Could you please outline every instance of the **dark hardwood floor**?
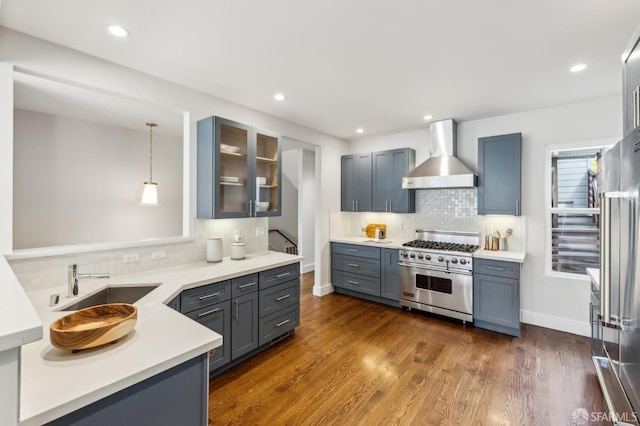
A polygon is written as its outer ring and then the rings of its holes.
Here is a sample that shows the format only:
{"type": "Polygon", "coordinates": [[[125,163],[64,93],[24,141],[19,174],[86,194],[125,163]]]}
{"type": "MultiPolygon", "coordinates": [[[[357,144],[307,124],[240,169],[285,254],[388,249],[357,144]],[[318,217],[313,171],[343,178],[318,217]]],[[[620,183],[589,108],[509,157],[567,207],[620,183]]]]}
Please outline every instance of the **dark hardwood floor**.
{"type": "Polygon", "coordinates": [[[513,338],[441,318],[394,308],[335,294],[319,298],[312,295],[313,273],[302,276],[301,305],[301,323],[294,334],[254,357],[210,380],[209,424],[266,425],[547,425],[599,424],[591,421],[591,413],[605,412],[606,408],[591,360],[588,338],[523,324],[521,338],[513,338]],[[580,407],[590,414],[588,423],[572,417],[580,407]]]}

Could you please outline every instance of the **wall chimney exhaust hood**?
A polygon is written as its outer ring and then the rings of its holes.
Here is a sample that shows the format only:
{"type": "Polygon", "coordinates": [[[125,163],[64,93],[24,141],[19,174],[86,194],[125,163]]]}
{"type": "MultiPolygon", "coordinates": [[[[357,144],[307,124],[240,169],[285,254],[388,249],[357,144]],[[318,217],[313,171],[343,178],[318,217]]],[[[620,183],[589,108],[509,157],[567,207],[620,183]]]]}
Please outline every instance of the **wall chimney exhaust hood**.
{"type": "Polygon", "coordinates": [[[429,127],[429,158],[411,171],[402,180],[402,189],[425,189],[448,188],[476,187],[478,179],[476,175],[459,160],[455,156],[457,152],[457,123],[452,119],[448,119],[431,123],[429,127]]]}

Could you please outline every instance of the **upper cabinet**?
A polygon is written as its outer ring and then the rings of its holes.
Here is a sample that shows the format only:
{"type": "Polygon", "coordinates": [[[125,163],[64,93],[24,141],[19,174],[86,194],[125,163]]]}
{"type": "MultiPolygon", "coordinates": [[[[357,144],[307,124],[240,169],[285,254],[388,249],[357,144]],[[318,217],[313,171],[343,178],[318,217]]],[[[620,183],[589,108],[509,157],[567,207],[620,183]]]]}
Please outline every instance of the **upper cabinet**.
{"type": "Polygon", "coordinates": [[[280,215],[281,185],[280,139],[278,135],[242,124],[217,117],[210,117],[197,122],[197,218],[230,218],[280,215]]]}
{"type": "Polygon", "coordinates": [[[506,135],[478,138],[478,215],[496,214],[520,216],[521,210],[521,133],[515,133],[506,135]]]}
{"type": "Polygon", "coordinates": [[[342,156],[341,161],[341,211],[367,212],[372,211],[372,158],[370,153],[342,156]]]}
{"type": "Polygon", "coordinates": [[[401,149],[373,152],[373,212],[380,212],[409,213],[415,213],[415,190],[405,189],[402,188],[402,178],[407,175],[409,171],[415,167],[415,150],[408,148],[401,149]]]}
{"type": "Polygon", "coordinates": [[[357,154],[342,156],[341,163],[341,207],[341,211],[415,213],[415,190],[402,189],[402,179],[415,165],[415,150],[407,148],[383,151],[373,153],[357,154]]]}

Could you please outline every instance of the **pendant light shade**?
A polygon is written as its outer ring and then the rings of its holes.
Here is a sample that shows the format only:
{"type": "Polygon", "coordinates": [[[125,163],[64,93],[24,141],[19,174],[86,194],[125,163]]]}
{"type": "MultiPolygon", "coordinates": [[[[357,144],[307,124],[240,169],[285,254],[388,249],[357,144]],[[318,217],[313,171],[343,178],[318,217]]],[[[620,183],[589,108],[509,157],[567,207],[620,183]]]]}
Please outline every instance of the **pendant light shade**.
{"type": "Polygon", "coordinates": [[[140,205],[145,206],[159,206],[158,189],[158,184],[154,182],[152,178],[153,161],[152,136],[153,128],[158,125],[154,123],[146,123],[147,126],[149,126],[150,133],[149,144],[149,157],[150,161],[149,180],[146,182],[144,182],[144,188],[142,192],[142,196],[140,201],[140,205]]]}

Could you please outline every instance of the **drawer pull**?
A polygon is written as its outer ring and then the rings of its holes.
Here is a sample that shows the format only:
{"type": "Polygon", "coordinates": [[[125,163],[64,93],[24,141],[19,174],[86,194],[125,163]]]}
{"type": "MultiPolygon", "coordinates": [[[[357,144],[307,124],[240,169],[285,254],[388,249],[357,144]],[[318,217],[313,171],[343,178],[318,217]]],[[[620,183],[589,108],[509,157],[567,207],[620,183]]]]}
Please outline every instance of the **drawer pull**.
{"type": "Polygon", "coordinates": [[[257,283],[254,281],[243,285],[241,285],[237,288],[242,289],[255,285],[257,283]]]}
{"type": "Polygon", "coordinates": [[[501,271],[505,271],[505,269],[503,268],[493,267],[489,266],[485,266],[485,268],[493,270],[501,271]]]}
{"type": "Polygon", "coordinates": [[[215,309],[204,312],[199,314],[198,317],[203,317],[214,313],[220,311],[220,308],[215,308],[215,309]]]}
{"type": "Polygon", "coordinates": [[[276,298],[276,301],[281,301],[286,299],[290,297],[290,294],[289,294],[276,298]]]}
{"type": "Polygon", "coordinates": [[[281,278],[287,276],[291,274],[291,272],[288,272],[284,273],[276,275],[276,278],[281,278]]]}
{"type": "Polygon", "coordinates": [[[276,327],[279,327],[288,323],[289,321],[290,323],[290,319],[287,319],[277,324],[276,327]]]}
{"type": "Polygon", "coordinates": [[[359,282],[354,281],[350,280],[347,282],[354,285],[359,285],[359,282]]]}
{"type": "Polygon", "coordinates": [[[359,265],[357,264],[349,263],[348,266],[353,267],[359,267],[359,265]]]}
{"type": "Polygon", "coordinates": [[[222,293],[221,292],[218,292],[203,296],[201,296],[197,299],[199,300],[203,300],[218,296],[222,293]]]}
{"type": "Polygon", "coordinates": [[[348,251],[353,252],[359,252],[359,250],[355,249],[348,249],[348,251]]]}

